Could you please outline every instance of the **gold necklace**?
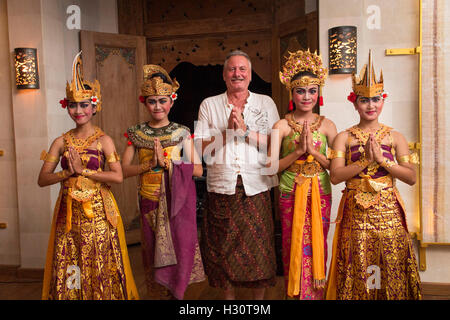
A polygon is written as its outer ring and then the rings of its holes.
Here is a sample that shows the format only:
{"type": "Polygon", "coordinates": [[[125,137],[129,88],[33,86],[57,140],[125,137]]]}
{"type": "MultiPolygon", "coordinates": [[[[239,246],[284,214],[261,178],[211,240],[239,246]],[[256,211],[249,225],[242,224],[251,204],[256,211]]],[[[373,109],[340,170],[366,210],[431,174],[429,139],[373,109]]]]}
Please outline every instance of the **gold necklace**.
{"type": "Polygon", "coordinates": [[[81,138],[76,138],[74,135],[74,129],[70,130],[65,136],[65,138],[67,145],[76,149],[79,153],[86,149],[95,141],[100,137],[104,135],[103,131],[99,128],[95,126],[94,133],[85,139],[81,138]]]}
{"type": "MultiPolygon", "coordinates": [[[[293,113],[289,115],[285,118],[288,120],[288,124],[293,128],[293,130],[301,134],[303,130],[303,123],[301,124],[296,121],[295,118],[294,114],[293,113]]],[[[321,117],[318,115],[316,115],[316,119],[314,121],[310,126],[310,130],[313,134],[314,131],[317,131],[321,124],[321,117]]]]}

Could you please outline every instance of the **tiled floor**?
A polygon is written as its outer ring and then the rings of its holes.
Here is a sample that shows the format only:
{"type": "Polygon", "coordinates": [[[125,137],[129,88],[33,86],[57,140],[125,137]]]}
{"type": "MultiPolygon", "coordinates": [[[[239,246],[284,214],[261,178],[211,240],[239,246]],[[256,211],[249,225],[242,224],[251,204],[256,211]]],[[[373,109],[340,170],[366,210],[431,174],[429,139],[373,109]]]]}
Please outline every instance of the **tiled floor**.
{"type": "MultiPolygon", "coordinates": [[[[29,279],[17,279],[12,275],[0,275],[0,300],[39,300],[41,297],[42,281],[29,279]]],[[[147,296],[141,254],[141,245],[133,245],[128,247],[129,255],[134,277],[141,299],[148,299],[147,296]]],[[[203,281],[189,286],[185,294],[185,299],[190,300],[218,300],[222,299],[222,295],[221,290],[213,288],[208,285],[207,281],[203,281]]],[[[265,298],[272,300],[284,299],[284,281],[282,277],[277,277],[277,281],[276,286],[267,289],[265,298]]],[[[236,292],[236,299],[252,299],[252,295],[250,289],[238,289],[236,292]]]]}

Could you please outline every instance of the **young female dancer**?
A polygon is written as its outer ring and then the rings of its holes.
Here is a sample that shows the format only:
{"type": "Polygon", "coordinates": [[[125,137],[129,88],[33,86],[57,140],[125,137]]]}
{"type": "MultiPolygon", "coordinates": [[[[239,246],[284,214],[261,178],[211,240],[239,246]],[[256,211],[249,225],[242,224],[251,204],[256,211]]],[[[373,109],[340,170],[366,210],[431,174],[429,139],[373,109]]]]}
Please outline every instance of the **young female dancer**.
{"type": "Polygon", "coordinates": [[[331,169],[331,181],[335,184],[345,181],[346,185],[339,209],[333,245],[333,253],[327,291],[327,299],[421,299],[420,281],[415,257],[406,223],[404,206],[395,184],[396,178],[412,186],[416,180],[414,158],[410,156],[407,141],[401,133],[379,122],[379,118],[387,95],[384,91],[382,75],[377,82],[369,52],[369,64],[363,67],[360,79],[353,75],[353,91],[348,98],[353,104],[360,117],[360,123],[340,133],[334,141],[331,169]]]}
{"type": "Polygon", "coordinates": [[[290,111],[285,118],[280,120],[273,126],[273,130],[278,130],[278,140],[271,140],[274,145],[269,149],[274,151],[271,155],[271,165],[278,162],[278,172],[281,172],[280,183],[280,195],[279,204],[282,227],[282,253],[287,292],[288,296],[300,299],[322,299],[324,294],[327,252],[327,236],[329,225],[331,202],[331,186],[327,170],[330,163],[326,155],[327,145],[331,145],[337,133],[334,123],[328,119],[313,112],[313,108],[323,100],[320,93],[326,77],[327,70],[323,67],[321,58],[314,53],[301,50],[291,54],[280,73],[280,80],[286,87],[292,97],[290,111]]]}

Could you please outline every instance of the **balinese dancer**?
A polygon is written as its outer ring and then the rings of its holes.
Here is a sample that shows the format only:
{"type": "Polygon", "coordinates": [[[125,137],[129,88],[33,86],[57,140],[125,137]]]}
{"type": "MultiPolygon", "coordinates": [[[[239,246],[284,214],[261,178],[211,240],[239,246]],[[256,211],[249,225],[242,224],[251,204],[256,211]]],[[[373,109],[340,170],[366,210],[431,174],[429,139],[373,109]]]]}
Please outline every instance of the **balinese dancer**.
{"type": "Polygon", "coordinates": [[[130,266],[123,225],[117,205],[108,185],[112,183],[121,183],[123,179],[120,161],[112,139],[99,128],[94,126],[91,121],[93,116],[102,109],[102,100],[100,92],[100,85],[97,80],[93,83],[83,80],[81,52],[75,57],[73,65],[73,79],[71,84],[67,83],[66,98],[60,101],[63,108],[67,108],[69,115],[77,126],[56,139],[52,144],[48,153],[44,150],[41,157],[44,161],[37,184],[42,187],[61,182],[61,188],[54,212],[46,260],[42,299],[84,299],[88,300],[139,299],[130,266]],[[63,171],[54,172],[60,160],[63,171]],[[106,162],[110,169],[105,171],[106,162]]]}
{"type": "Polygon", "coordinates": [[[141,217],[142,251],[148,294],[150,299],[183,299],[187,286],[191,283],[199,282],[205,279],[198,242],[196,218],[196,190],[192,176],[202,176],[202,166],[194,149],[193,141],[188,127],[169,121],[168,116],[177,96],[178,82],[170,77],[162,67],[155,65],[144,65],[144,81],[139,98],[149,113],[149,121],[130,127],[125,135],[128,139],[128,145],[123,155],[123,172],[125,177],[140,176],[139,199],[141,217]],[[139,158],[139,165],[131,164],[136,152],[139,158]]]}
{"type": "Polygon", "coordinates": [[[360,117],[360,123],[338,134],[333,145],[331,172],[331,183],[336,184],[345,181],[346,185],[339,208],[333,246],[333,253],[327,288],[327,299],[355,299],[359,300],[372,299],[422,299],[421,291],[416,259],[407,227],[403,202],[395,185],[396,178],[412,186],[416,182],[415,159],[409,152],[408,143],[402,134],[378,121],[388,94],[384,93],[383,75],[377,81],[372,62],[371,53],[369,53],[369,63],[363,67],[360,77],[352,76],[353,92],[347,97],[353,104],[360,117]]]}
{"type": "Polygon", "coordinates": [[[329,228],[331,203],[331,187],[328,172],[330,161],[327,157],[327,146],[331,145],[337,133],[335,124],[330,120],[313,112],[315,105],[323,105],[321,91],[326,79],[327,69],[323,67],[321,57],[314,53],[299,50],[289,56],[280,75],[280,79],[291,95],[289,113],[274,125],[273,132],[278,131],[278,139],[272,139],[271,156],[271,165],[278,165],[278,171],[281,175],[279,187],[280,191],[279,205],[282,228],[282,254],[287,295],[299,299],[324,299],[324,294],[327,254],[327,236],[329,228]]]}

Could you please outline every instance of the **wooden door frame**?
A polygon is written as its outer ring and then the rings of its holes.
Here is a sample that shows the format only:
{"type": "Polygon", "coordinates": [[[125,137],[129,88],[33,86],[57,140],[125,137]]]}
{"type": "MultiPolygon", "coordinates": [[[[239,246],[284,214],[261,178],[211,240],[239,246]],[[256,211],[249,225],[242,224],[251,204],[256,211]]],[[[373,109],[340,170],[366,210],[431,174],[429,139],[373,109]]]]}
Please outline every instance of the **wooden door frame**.
{"type": "MultiPolygon", "coordinates": [[[[136,48],[137,51],[144,51],[145,55],[136,54],[136,60],[135,62],[136,66],[142,66],[147,64],[147,52],[146,39],[144,36],[128,35],[96,32],[81,30],[80,33],[81,49],[84,53],[90,50],[95,50],[89,54],[82,55],[84,67],[83,70],[85,79],[92,81],[97,78],[96,72],[95,49],[95,45],[100,45],[103,47],[121,47],[136,48]]],[[[143,67],[136,67],[136,80],[138,84],[136,87],[136,97],[140,96],[140,86],[143,80],[143,67]]],[[[139,119],[143,120],[146,116],[141,108],[139,108],[139,119]]]]}
{"type": "Polygon", "coordinates": [[[305,15],[305,19],[294,19],[285,22],[278,25],[274,25],[273,31],[272,42],[272,97],[278,109],[279,114],[281,115],[283,110],[286,106],[281,106],[281,96],[282,90],[286,90],[281,83],[279,77],[279,73],[281,69],[280,44],[280,39],[288,35],[304,30],[306,30],[308,35],[316,33],[316,37],[307,37],[308,46],[312,51],[316,50],[319,52],[318,14],[318,11],[315,11],[305,15]]]}

